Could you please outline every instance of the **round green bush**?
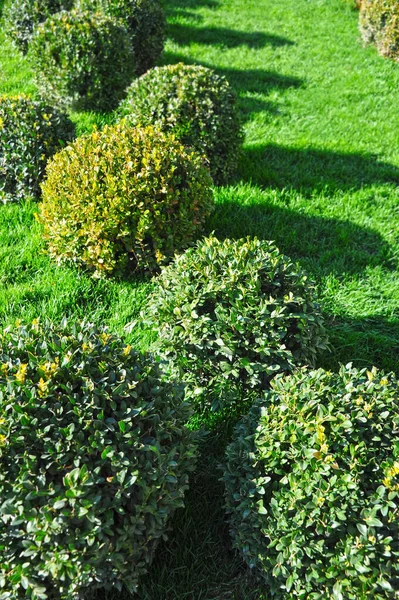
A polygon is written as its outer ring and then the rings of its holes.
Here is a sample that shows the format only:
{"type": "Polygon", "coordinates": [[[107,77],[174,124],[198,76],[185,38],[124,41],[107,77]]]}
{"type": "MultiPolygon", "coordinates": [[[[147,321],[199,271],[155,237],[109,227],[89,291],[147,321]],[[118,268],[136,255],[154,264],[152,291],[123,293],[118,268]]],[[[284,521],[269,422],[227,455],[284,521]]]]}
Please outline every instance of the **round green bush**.
{"type": "Polygon", "coordinates": [[[22,52],[26,53],[34,31],[38,24],[43,22],[50,16],[63,10],[69,10],[73,8],[74,0],[9,0],[5,7],[3,18],[5,24],[5,28],[8,34],[22,52]]]}
{"type": "Polygon", "coordinates": [[[64,106],[79,110],[90,109],[103,111],[112,110],[124,96],[126,88],[133,78],[135,68],[133,53],[128,33],[122,23],[100,12],[74,10],[69,12],[64,11],[56,14],[37,27],[30,46],[32,59],[35,65],[38,84],[43,96],[64,106]]]}
{"type": "Polygon", "coordinates": [[[77,598],[86,589],[111,588],[136,590],[139,577],[147,571],[158,541],[165,533],[169,517],[177,507],[182,506],[189,473],[194,468],[195,440],[184,424],[190,414],[181,389],[163,379],[157,367],[150,358],[138,354],[116,337],[87,323],[72,325],[64,322],[59,326],[34,322],[4,329],[0,334],[0,595],[3,600],[59,598],[77,598]]]}
{"type": "Polygon", "coordinates": [[[101,10],[106,13],[121,20],[126,26],[133,46],[136,69],[136,74],[141,75],[156,64],[163,52],[166,35],[166,20],[165,13],[160,0],[78,0],[78,5],[84,8],[90,8],[96,10],[101,10]]]}
{"type": "Polygon", "coordinates": [[[360,7],[360,14],[359,21],[362,37],[365,43],[375,43],[378,51],[381,55],[395,60],[399,60],[399,0],[362,0],[360,7]]]}
{"type": "Polygon", "coordinates": [[[95,276],[110,274],[126,274],[136,271],[154,271],[177,251],[187,247],[201,231],[202,223],[214,206],[210,175],[200,156],[185,149],[174,137],[150,128],[133,128],[121,123],[78,139],[54,157],[47,167],[47,178],[42,186],[43,194],[39,218],[43,225],[51,256],[59,262],[64,261],[84,266],[94,272],[95,276]]]}
{"type": "Polygon", "coordinates": [[[185,382],[187,396],[197,407],[198,413],[225,410],[240,413],[247,405],[252,392],[256,394],[269,386],[270,381],[278,372],[291,370],[298,361],[313,364],[319,351],[326,347],[326,335],[320,310],[316,302],[314,285],[300,268],[279,252],[272,242],[249,239],[220,241],[211,236],[176,258],[174,262],[162,270],[146,309],[145,314],[159,334],[158,349],[172,374],[185,382]]]}
{"type": "Polygon", "coordinates": [[[302,369],[288,377],[278,377],[273,381],[271,391],[253,406],[249,414],[237,428],[234,440],[227,449],[225,473],[227,507],[230,514],[235,547],[239,549],[250,566],[256,568],[266,580],[268,593],[274,598],[290,598],[346,600],[397,598],[399,579],[399,389],[396,377],[373,370],[357,370],[348,365],[337,374],[320,370],[312,372],[302,369]]]}
{"type": "Polygon", "coordinates": [[[66,143],[72,140],[75,132],[73,124],[66,115],[52,107],[42,100],[34,100],[24,94],[15,96],[0,96],[0,198],[3,202],[18,200],[27,196],[38,198],[40,194],[40,184],[44,176],[47,160],[66,143]]]}
{"type": "Polygon", "coordinates": [[[126,98],[119,109],[119,114],[126,117],[132,125],[152,125],[167,131],[171,131],[186,145],[191,146],[208,158],[212,177],[217,184],[227,183],[236,169],[240,145],[242,141],[242,134],[235,93],[231,88],[226,78],[217,74],[213,70],[200,66],[192,66],[180,64],[157,67],[133,82],[128,89],[126,98]]]}

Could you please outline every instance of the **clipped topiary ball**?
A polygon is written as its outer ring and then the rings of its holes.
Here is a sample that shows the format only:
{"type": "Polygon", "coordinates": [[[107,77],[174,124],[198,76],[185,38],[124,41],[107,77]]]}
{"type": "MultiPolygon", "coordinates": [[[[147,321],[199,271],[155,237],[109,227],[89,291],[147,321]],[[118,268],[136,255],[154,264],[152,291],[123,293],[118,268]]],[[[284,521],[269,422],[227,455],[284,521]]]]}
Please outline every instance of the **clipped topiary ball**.
{"type": "Polygon", "coordinates": [[[359,23],[362,36],[365,43],[375,43],[378,51],[381,55],[395,60],[399,60],[399,0],[362,0],[360,7],[360,12],[359,23]]]}
{"type": "Polygon", "coordinates": [[[175,259],[174,263],[163,269],[157,281],[144,316],[149,319],[159,334],[158,348],[172,373],[187,384],[186,394],[200,412],[221,411],[225,414],[241,414],[254,394],[268,387],[271,379],[279,372],[291,370],[298,361],[313,364],[318,352],[326,347],[326,335],[320,310],[316,302],[314,285],[300,268],[279,252],[272,242],[249,239],[220,241],[211,236],[175,259]]]}
{"type": "Polygon", "coordinates": [[[60,12],[48,19],[38,27],[31,43],[31,55],[37,71],[37,81],[43,95],[47,98],[69,108],[80,110],[90,109],[104,111],[112,110],[124,96],[126,88],[134,76],[135,66],[131,43],[126,29],[122,23],[100,12],[74,10],[69,12],[60,12]]]}
{"type": "Polygon", "coordinates": [[[109,274],[125,274],[137,271],[155,271],[177,251],[185,248],[192,243],[201,230],[203,221],[213,208],[213,197],[210,175],[200,156],[185,149],[173,136],[162,133],[151,128],[131,128],[123,122],[81,138],[55,156],[48,166],[47,178],[42,187],[43,195],[39,218],[44,227],[50,255],[59,262],[69,262],[86,267],[97,276],[109,274]]]}
{"type": "Polygon", "coordinates": [[[103,11],[107,14],[119,19],[126,25],[133,47],[136,70],[136,74],[141,75],[156,64],[163,52],[166,35],[166,19],[163,7],[159,0],[78,0],[76,5],[86,8],[103,11]]]}
{"type": "Polygon", "coordinates": [[[87,323],[72,325],[63,322],[60,327],[35,321],[31,324],[7,328],[0,333],[0,594],[3,599],[32,598],[76,598],[87,589],[110,588],[136,590],[139,577],[147,571],[159,539],[165,536],[168,519],[175,509],[182,506],[189,473],[194,467],[195,447],[194,438],[184,425],[189,415],[181,390],[162,378],[156,365],[147,357],[136,353],[119,339],[87,323]]]}
{"type": "Polygon", "coordinates": [[[50,16],[60,11],[73,9],[74,0],[10,0],[6,3],[3,17],[5,24],[5,28],[8,34],[22,52],[26,53],[34,31],[38,24],[43,22],[50,16]]]}
{"type": "Polygon", "coordinates": [[[237,427],[234,440],[227,449],[224,479],[235,547],[239,549],[250,566],[256,568],[265,578],[267,590],[273,598],[340,599],[356,600],[369,598],[375,600],[396,598],[399,580],[399,389],[396,377],[379,372],[354,369],[349,365],[336,374],[320,370],[312,372],[301,370],[286,378],[280,377],[273,381],[272,390],[256,403],[242,423],[237,427]]]}
{"type": "Polygon", "coordinates": [[[3,202],[14,201],[30,196],[36,198],[40,197],[40,184],[44,176],[47,160],[64,145],[73,139],[75,132],[74,125],[65,114],[50,106],[42,100],[35,100],[25,95],[0,96],[0,198],[3,202]]]}
{"type": "Polygon", "coordinates": [[[217,184],[227,183],[236,169],[240,145],[243,138],[235,95],[226,78],[217,74],[213,70],[200,66],[193,66],[180,64],[157,67],[132,83],[127,92],[127,96],[119,110],[119,114],[126,117],[132,125],[152,125],[167,131],[171,131],[186,145],[191,146],[208,158],[212,177],[217,184]]]}

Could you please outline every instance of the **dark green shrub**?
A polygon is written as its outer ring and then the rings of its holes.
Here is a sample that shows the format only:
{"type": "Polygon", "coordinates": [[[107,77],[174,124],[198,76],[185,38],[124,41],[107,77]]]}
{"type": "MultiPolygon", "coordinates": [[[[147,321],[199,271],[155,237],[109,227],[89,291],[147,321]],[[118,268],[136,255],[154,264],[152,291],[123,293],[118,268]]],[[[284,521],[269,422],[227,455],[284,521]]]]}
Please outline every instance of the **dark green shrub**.
{"type": "Polygon", "coordinates": [[[37,28],[31,43],[31,55],[37,71],[38,84],[44,96],[62,105],[78,109],[112,110],[124,95],[127,85],[131,82],[135,68],[132,50],[128,34],[124,26],[113,18],[100,13],[90,11],[82,12],[74,10],[69,12],[61,12],[48,19],[37,28]]]}
{"type": "Polygon", "coordinates": [[[291,370],[297,362],[313,363],[318,352],[326,346],[326,336],[320,311],[316,303],[314,286],[301,269],[280,253],[272,242],[247,239],[220,241],[212,237],[199,243],[196,248],[190,249],[162,271],[145,312],[159,334],[158,348],[174,376],[182,379],[187,384],[186,395],[197,407],[199,412],[227,410],[241,413],[248,402],[248,397],[268,387],[270,381],[278,372],[291,370]]]}
{"type": "Polygon", "coordinates": [[[135,590],[139,576],[147,571],[159,538],[164,537],[169,517],[177,507],[182,506],[189,472],[194,466],[195,445],[192,435],[184,426],[190,412],[178,388],[162,379],[158,369],[148,357],[139,355],[117,338],[88,324],[52,326],[35,321],[31,324],[7,328],[0,333],[0,593],[2,600],[58,598],[77,598],[84,589],[113,588],[135,590]]]}
{"type": "Polygon", "coordinates": [[[74,0],[9,0],[5,7],[3,18],[5,23],[5,27],[8,34],[20,49],[25,53],[27,52],[29,43],[32,37],[34,31],[38,24],[43,22],[50,16],[62,10],[69,10],[73,8],[74,0]]]}
{"type": "Polygon", "coordinates": [[[399,0],[362,0],[360,11],[360,20],[359,20],[362,37],[365,43],[375,43],[378,51],[381,55],[395,60],[399,60],[399,0]]]}
{"type": "Polygon", "coordinates": [[[39,218],[43,225],[51,256],[58,261],[65,261],[88,267],[97,276],[147,270],[154,271],[176,251],[187,247],[201,231],[202,223],[213,207],[213,198],[210,176],[200,156],[185,149],[174,137],[150,128],[130,128],[124,122],[79,139],[55,156],[48,166],[39,218]]]}
{"type": "Polygon", "coordinates": [[[40,197],[40,184],[44,176],[45,169],[48,159],[66,143],[74,138],[74,126],[67,116],[41,100],[34,100],[24,95],[17,96],[0,96],[0,198],[3,202],[17,200],[27,196],[40,197]]]}
{"type": "Polygon", "coordinates": [[[166,37],[166,21],[165,14],[160,0],[78,0],[78,5],[96,10],[101,10],[108,14],[121,20],[126,25],[133,46],[136,69],[136,74],[141,75],[149,69],[155,66],[163,51],[166,37]]]}
{"type": "Polygon", "coordinates": [[[239,149],[242,139],[242,135],[236,102],[236,97],[226,78],[205,67],[180,64],[155,68],[131,84],[128,90],[126,99],[119,108],[119,114],[126,117],[132,125],[152,125],[174,133],[184,144],[192,147],[207,156],[215,183],[221,184],[227,182],[236,169],[239,149]]]}
{"type": "Polygon", "coordinates": [[[399,587],[399,390],[396,376],[354,369],[349,365],[336,374],[321,370],[312,372],[301,370],[288,377],[277,377],[272,384],[272,390],[251,409],[250,413],[236,429],[235,438],[227,450],[225,473],[227,508],[230,513],[234,543],[251,567],[256,567],[265,578],[268,592],[274,598],[290,598],[348,600],[396,598],[399,587]]]}

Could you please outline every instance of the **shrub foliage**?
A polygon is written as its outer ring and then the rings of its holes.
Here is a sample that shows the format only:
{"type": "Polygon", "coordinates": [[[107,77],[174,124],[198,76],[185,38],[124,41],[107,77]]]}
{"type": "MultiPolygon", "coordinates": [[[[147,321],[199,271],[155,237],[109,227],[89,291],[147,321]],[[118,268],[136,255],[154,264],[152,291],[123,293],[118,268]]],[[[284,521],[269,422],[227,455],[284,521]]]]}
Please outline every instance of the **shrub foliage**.
{"type": "Polygon", "coordinates": [[[136,72],[139,76],[154,66],[163,52],[166,35],[166,22],[165,13],[160,0],[78,0],[78,5],[96,10],[101,10],[110,15],[122,21],[126,26],[133,46],[136,72]]]}
{"type": "Polygon", "coordinates": [[[60,11],[72,9],[75,0],[9,0],[5,7],[4,16],[4,20],[7,33],[21,50],[25,53],[27,52],[29,43],[38,24],[43,22],[50,16],[60,11]]]}
{"type": "Polygon", "coordinates": [[[197,406],[199,411],[210,408],[215,411],[240,405],[252,390],[257,391],[267,388],[271,379],[280,371],[290,371],[297,362],[313,363],[318,352],[326,347],[326,336],[320,311],[316,303],[314,285],[300,268],[279,252],[272,242],[247,239],[220,241],[211,236],[176,258],[174,262],[162,270],[146,311],[159,335],[159,349],[174,376],[181,377],[187,386],[186,394],[197,406]]]}
{"type": "Polygon", "coordinates": [[[52,326],[35,322],[5,329],[0,334],[0,594],[2,600],[60,598],[75,598],[86,589],[125,587],[131,591],[136,589],[139,576],[147,570],[158,540],[165,534],[168,518],[176,508],[182,506],[189,471],[193,468],[195,452],[193,437],[184,424],[190,414],[180,389],[161,379],[158,369],[149,358],[135,353],[130,347],[104,330],[96,330],[89,324],[52,326]]]}
{"type": "Polygon", "coordinates": [[[399,0],[362,0],[360,8],[360,28],[363,40],[367,43],[375,43],[379,53],[383,56],[399,60],[399,0]]]}
{"type": "Polygon", "coordinates": [[[235,546],[240,549],[249,565],[260,570],[274,598],[344,599],[353,600],[368,598],[379,600],[396,597],[399,579],[399,448],[397,434],[399,427],[399,391],[397,378],[377,371],[356,370],[349,365],[336,374],[322,371],[309,372],[301,370],[288,377],[277,377],[272,384],[272,388],[236,429],[235,439],[227,449],[225,475],[227,506],[230,513],[235,546]]]}
{"type": "Polygon", "coordinates": [[[43,197],[39,218],[43,225],[51,256],[58,261],[72,262],[89,268],[97,276],[114,273],[119,274],[140,270],[154,271],[177,250],[187,247],[199,233],[204,219],[214,206],[209,172],[198,155],[188,151],[170,135],[164,134],[151,128],[131,128],[122,122],[117,125],[78,139],[71,145],[55,156],[48,166],[48,176],[43,185],[43,197]]]}
{"type": "Polygon", "coordinates": [[[235,171],[242,135],[235,95],[226,78],[217,74],[213,70],[200,66],[192,66],[180,64],[154,68],[129,86],[126,98],[119,110],[120,114],[126,117],[132,125],[152,125],[174,133],[186,145],[191,146],[207,156],[214,181],[219,184],[226,183],[235,171]]]}
{"type": "Polygon", "coordinates": [[[37,198],[40,194],[40,184],[44,176],[45,169],[48,159],[65,143],[72,140],[74,136],[74,126],[67,116],[41,100],[34,100],[25,95],[16,96],[0,96],[0,200],[9,201],[17,200],[29,195],[37,198]]]}
{"type": "Polygon", "coordinates": [[[37,80],[43,96],[61,105],[78,109],[111,110],[116,106],[123,96],[126,88],[133,78],[134,70],[134,59],[129,36],[123,24],[111,17],[99,12],[72,10],[74,11],[57,13],[38,27],[31,43],[31,54],[37,73],[37,80]]]}

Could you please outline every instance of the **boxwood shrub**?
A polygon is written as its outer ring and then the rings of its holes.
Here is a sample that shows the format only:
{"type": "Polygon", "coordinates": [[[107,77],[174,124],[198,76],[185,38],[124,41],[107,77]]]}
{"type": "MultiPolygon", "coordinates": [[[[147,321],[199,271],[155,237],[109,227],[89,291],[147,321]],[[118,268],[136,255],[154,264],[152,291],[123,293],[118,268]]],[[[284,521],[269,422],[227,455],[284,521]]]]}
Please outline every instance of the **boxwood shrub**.
{"type": "Polygon", "coordinates": [[[155,66],[163,51],[166,37],[166,19],[164,10],[160,0],[78,0],[78,5],[96,10],[102,10],[106,13],[121,20],[126,25],[133,47],[136,70],[136,74],[141,75],[149,69],[155,66]]]}
{"type": "Polygon", "coordinates": [[[229,240],[220,241],[214,237],[209,237],[175,258],[174,262],[162,270],[144,314],[159,334],[157,350],[166,362],[172,374],[186,382],[186,394],[200,413],[204,410],[208,424],[212,418],[212,411],[222,411],[220,415],[239,414],[251,400],[251,391],[255,394],[269,386],[270,381],[278,372],[291,370],[295,364],[303,362],[313,364],[317,355],[327,344],[322,315],[316,300],[314,285],[300,267],[279,252],[272,242],[253,239],[229,240]]]}
{"type": "Polygon", "coordinates": [[[47,160],[66,143],[73,139],[75,130],[73,124],[66,115],[40,99],[35,100],[25,95],[0,96],[0,198],[3,202],[16,200],[29,196],[36,198],[40,197],[40,184],[44,176],[47,160]]]}
{"type": "Polygon", "coordinates": [[[181,388],[164,381],[152,360],[133,351],[131,347],[104,329],[97,329],[88,323],[52,325],[35,321],[1,330],[0,337],[0,595],[2,600],[15,599],[76,598],[87,589],[112,588],[136,590],[139,577],[147,570],[159,539],[165,536],[168,519],[176,508],[182,506],[189,473],[194,466],[195,440],[184,424],[189,416],[189,408],[183,400],[181,388]]]}
{"type": "Polygon", "coordinates": [[[358,370],[349,365],[337,373],[300,370],[290,376],[275,378],[270,391],[254,405],[249,414],[237,428],[234,441],[227,448],[225,474],[227,508],[231,515],[231,523],[235,546],[241,551],[248,564],[264,576],[268,591],[273,598],[293,598],[347,600],[396,598],[399,587],[399,389],[396,377],[375,370],[358,370]]]}
{"type": "Polygon", "coordinates": [[[160,265],[172,257],[174,252],[187,247],[201,231],[202,223],[213,207],[213,195],[210,175],[200,156],[187,150],[171,134],[164,134],[151,128],[132,128],[122,122],[79,139],[56,155],[48,165],[47,178],[42,186],[43,197],[38,218],[43,225],[51,256],[59,262],[64,261],[86,267],[97,276],[109,274],[124,275],[137,271],[156,271],[160,265]]]}
{"type": "Polygon", "coordinates": [[[73,8],[74,0],[9,0],[5,6],[3,17],[5,28],[8,34],[22,52],[26,53],[35,28],[38,24],[43,22],[50,16],[62,10],[69,10],[73,8]]]}
{"type": "Polygon", "coordinates": [[[379,53],[383,56],[399,60],[399,0],[363,0],[360,9],[360,16],[359,20],[362,37],[365,43],[375,43],[379,53]]]}
{"type": "Polygon", "coordinates": [[[122,23],[100,12],[74,10],[57,13],[38,26],[31,42],[31,54],[36,70],[37,82],[44,97],[66,107],[76,109],[89,109],[105,111],[114,109],[123,96],[126,88],[133,78],[135,68],[132,48],[127,30],[122,23]]]}
{"type": "Polygon", "coordinates": [[[155,68],[133,82],[127,92],[127,96],[119,110],[119,114],[127,118],[132,125],[153,125],[168,131],[173,131],[183,143],[196,149],[208,158],[212,176],[216,184],[226,183],[233,174],[237,165],[238,153],[242,138],[241,127],[235,95],[226,78],[203,66],[185,65],[181,63],[155,68]]]}

